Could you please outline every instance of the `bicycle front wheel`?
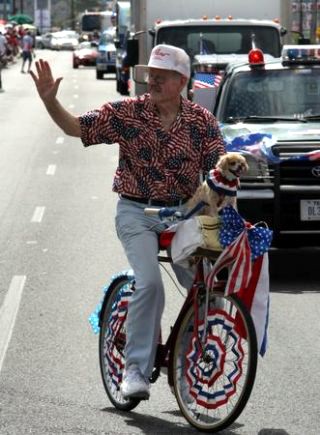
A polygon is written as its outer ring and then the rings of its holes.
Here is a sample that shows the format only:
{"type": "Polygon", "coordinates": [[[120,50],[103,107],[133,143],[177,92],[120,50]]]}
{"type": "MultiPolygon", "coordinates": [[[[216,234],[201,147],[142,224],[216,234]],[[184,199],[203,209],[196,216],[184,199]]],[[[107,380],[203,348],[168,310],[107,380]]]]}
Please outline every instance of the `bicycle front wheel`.
{"type": "Polygon", "coordinates": [[[172,363],[173,373],[173,384],[176,398],[181,412],[191,425],[200,431],[214,433],[222,430],[231,425],[238,417],[244,408],[250,396],[255,378],[257,363],[257,343],[255,329],[251,316],[244,304],[234,295],[226,297],[221,293],[212,291],[206,303],[205,297],[200,296],[196,315],[193,305],[188,309],[179,329],[174,347],[172,363]]]}
{"type": "Polygon", "coordinates": [[[100,316],[101,323],[99,341],[99,359],[102,378],[106,392],[112,404],[118,409],[124,411],[129,411],[135,408],[139,404],[140,400],[136,399],[124,399],[120,390],[125,364],[125,358],[124,351],[126,340],[126,323],[128,302],[134,290],[131,278],[122,275],[119,279],[112,283],[105,297],[100,316]]]}

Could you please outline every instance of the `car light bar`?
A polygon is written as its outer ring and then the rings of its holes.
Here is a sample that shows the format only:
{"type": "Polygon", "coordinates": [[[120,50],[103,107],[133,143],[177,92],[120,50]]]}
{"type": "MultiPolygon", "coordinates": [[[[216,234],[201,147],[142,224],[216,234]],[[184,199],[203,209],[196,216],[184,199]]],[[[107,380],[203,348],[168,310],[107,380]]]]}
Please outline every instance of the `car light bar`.
{"type": "Polygon", "coordinates": [[[282,52],[282,65],[290,65],[299,64],[303,65],[310,64],[320,64],[320,45],[284,45],[282,52]]]}

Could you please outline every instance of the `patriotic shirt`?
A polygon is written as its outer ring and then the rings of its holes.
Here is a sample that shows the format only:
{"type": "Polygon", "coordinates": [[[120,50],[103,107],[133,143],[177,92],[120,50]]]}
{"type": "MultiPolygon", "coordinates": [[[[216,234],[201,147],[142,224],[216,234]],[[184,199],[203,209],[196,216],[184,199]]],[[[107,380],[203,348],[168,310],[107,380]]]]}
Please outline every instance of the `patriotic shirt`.
{"type": "Polygon", "coordinates": [[[32,52],[33,46],[33,39],[30,35],[26,34],[28,35],[23,36],[22,41],[22,51],[27,52],[32,52]]]}
{"type": "Polygon", "coordinates": [[[202,107],[182,98],[180,112],[168,132],[164,130],[154,105],[151,101],[149,93],[141,96],[103,105],[100,109],[87,112],[79,117],[82,133],[81,138],[84,146],[105,143],[110,144],[119,143],[119,160],[113,183],[113,191],[134,196],[168,201],[189,198],[195,191],[199,183],[199,171],[207,172],[215,166],[219,156],[225,152],[223,140],[216,120],[210,112],[202,107]]]}

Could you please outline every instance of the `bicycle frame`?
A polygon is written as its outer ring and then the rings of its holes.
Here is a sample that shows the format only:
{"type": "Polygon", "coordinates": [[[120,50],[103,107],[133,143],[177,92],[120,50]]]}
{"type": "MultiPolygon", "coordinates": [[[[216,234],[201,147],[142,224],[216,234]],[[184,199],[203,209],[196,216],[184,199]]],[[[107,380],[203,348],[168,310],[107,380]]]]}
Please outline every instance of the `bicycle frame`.
{"type": "MultiPolygon", "coordinates": [[[[159,343],[157,349],[154,367],[154,371],[151,378],[151,382],[154,383],[159,376],[161,367],[168,367],[168,381],[169,385],[173,385],[172,365],[171,360],[173,347],[176,340],[180,324],[190,306],[194,305],[196,310],[196,299],[200,291],[205,291],[206,303],[206,307],[208,304],[209,292],[204,283],[204,256],[197,257],[197,264],[196,271],[193,283],[184,302],[172,327],[165,343],[159,343]]],[[[224,281],[216,281],[215,290],[223,291],[225,283],[224,281]]],[[[171,258],[169,257],[159,255],[158,258],[159,262],[172,262],[171,258]]],[[[205,318],[205,331],[206,329],[207,319],[205,318]]],[[[205,340],[205,335],[202,339],[205,340]]]]}

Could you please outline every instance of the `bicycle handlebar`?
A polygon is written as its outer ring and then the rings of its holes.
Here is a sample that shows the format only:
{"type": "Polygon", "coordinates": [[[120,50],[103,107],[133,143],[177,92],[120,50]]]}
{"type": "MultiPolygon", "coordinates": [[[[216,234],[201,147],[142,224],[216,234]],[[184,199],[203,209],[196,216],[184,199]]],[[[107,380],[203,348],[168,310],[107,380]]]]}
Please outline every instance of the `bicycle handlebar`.
{"type": "Polygon", "coordinates": [[[159,216],[159,211],[162,209],[156,208],[145,208],[144,210],[144,214],[148,216],[159,216]]]}
{"type": "Polygon", "coordinates": [[[156,216],[160,218],[161,220],[163,219],[170,218],[183,219],[184,217],[183,213],[174,209],[173,209],[165,207],[161,208],[145,208],[144,211],[145,215],[150,216],[156,216]]]}

